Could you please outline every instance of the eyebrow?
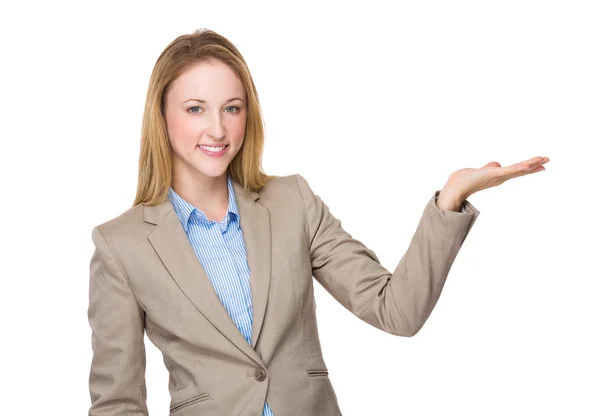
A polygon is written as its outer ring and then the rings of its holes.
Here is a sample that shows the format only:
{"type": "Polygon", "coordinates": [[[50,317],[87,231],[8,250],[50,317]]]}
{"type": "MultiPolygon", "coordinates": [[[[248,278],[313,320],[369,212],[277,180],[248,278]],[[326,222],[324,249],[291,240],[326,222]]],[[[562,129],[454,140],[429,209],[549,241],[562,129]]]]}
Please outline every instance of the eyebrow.
{"type": "MultiPolygon", "coordinates": [[[[184,102],[184,103],[190,101],[197,101],[201,103],[207,103],[205,102],[207,101],[203,100],[192,98],[193,99],[189,99],[185,101],[184,102]]],[[[226,101],[226,103],[228,103],[235,100],[239,100],[243,102],[244,101],[240,98],[236,97],[235,98],[231,98],[226,101]]]]}

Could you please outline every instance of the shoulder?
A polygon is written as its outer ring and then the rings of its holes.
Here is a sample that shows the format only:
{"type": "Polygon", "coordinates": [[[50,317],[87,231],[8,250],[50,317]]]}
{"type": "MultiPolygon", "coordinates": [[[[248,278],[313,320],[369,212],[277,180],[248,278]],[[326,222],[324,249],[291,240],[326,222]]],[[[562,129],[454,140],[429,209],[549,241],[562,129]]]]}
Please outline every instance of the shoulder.
{"type": "Polygon", "coordinates": [[[305,209],[313,205],[315,200],[314,195],[305,178],[298,173],[288,175],[272,177],[263,188],[258,191],[259,198],[256,202],[270,210],[271,214],[275,216],[280,216],[286,221],[291,222],[295,218],[305,218],[305,209]]]}
{"type": "MultiPolygon", "coordinates": [[[[298,173],[280,176],[273,176],[258,192],[261,204],[272,208],[285,206],[289,209],[293,207],[302,207],[315,196],[314,195],[306,179],[298,173]]],[[[145,238],[151,228],[150,224],[144,222],[144,207],[142,203],[128,209],[116,216],[94,226],[92,233],[93,239],[95,233],[99,233],[108,243],[129,240],[136,240],[140,238],[145,238]]]]}
{"type": "Polygon", "coordinates": [[[259,192],[261,196],[265,195],[266,196],[271,194],[284,192],[285,193],[294,192],[296,193],[303,192],[310,188],[307,180],[299,173],[282,176],[271,176],[271,178],[259,192]]]}
{"type": "Polygon", "coordinates": [[[140,235],[140,231],[146,230],[146,224],[143,219],[144,213],[144,208],[143,204],[138,204],[109,219],[94,226],[92,232],[92,237],[95,242],[98,236],[100,236],[110,245],[111,241],[115,242],[127,238],[134,238],[140,235]]]}
{"type": "Polygon", "coordinates": [[[307,180],[299,173],[282,176],[272,176],[271,178],[258,192],[263,203],[270,201],[278,201],[295,203],[299,202],[303,204],[308,202],[314,199],[315,195],[307,180]]]}
{"type": "Polygon", "coordinates": [[[277,176],[271,176],[267,183],[257,192],[262,200],[284,200],[299,194],[298,181],[299,174],[289,174],[291,175],[277,176]]]}

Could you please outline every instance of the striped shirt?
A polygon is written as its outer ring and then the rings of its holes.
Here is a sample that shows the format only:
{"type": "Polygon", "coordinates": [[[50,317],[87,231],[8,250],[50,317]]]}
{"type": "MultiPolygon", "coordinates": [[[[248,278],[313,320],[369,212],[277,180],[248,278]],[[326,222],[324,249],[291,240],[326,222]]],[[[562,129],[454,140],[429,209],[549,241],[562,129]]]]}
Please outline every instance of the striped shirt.
{"type": "MultiPolygon", "coordinates": [[[[229,199],[227,215],[218,222],[209,220],[203,211],[195,207],[178,195],[171,187],[168,191],[168,196],[194,250],[215,289],[216,293],[235,324],[250,345],[251,344],[252,330],[252,300],[250,284],[250,272],[246,256],[246,249],[242,234],[233,186],[228,172],[228,189],[229,199]]],[[[263,416],[275,416],[266,401],[263,410],[263,416]]]]}

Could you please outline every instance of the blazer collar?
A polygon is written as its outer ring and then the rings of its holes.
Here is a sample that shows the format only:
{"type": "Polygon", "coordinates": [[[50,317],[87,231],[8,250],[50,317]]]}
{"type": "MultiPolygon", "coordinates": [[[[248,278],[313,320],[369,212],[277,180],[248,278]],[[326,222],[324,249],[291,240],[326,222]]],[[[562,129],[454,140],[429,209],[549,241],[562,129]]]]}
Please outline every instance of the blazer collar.
{"type": "Polygon", "coordinates": [[[154,206],[144,205],[143,217],[145,222],[156,225],[149,233],[147,238],[175,282],[199,311],[203,315],[227,338],[243,352],[258,363],[262,362],[255,349],[264,319],[271,276],[271,231],[269,210],[259,203],[260,196],[257,192],[250,190],[245,194],[242,184],[232,181],[236,199],[238,212],[250,270],[250,281],[252,296],[253,323],[251,345],[245,339],[225,309],[185,233],[179,218],[169,198],[154,206]]]}
{"type": "MultiPolygon", "coordinates": [[[[168,193],[168,197],[172,203],[175,211],[179,217],[185,231],[188,232],[189,222],[189,217],[196,209],[194,206],[184,199],[173,189],[169,186],[168,193]]],[[[233,214],[237,218],[239,215],[237,208],[236,198],[232,180],[230,174],[227,174],[227,186],[229,198],[228,199],[228,208],[225,220],[228,224],[231,220],[231,216],[228,214],[233,214]]],[[[200,220],[207,222],[209,221],[205,214],[201,211],[200,220]]]]}

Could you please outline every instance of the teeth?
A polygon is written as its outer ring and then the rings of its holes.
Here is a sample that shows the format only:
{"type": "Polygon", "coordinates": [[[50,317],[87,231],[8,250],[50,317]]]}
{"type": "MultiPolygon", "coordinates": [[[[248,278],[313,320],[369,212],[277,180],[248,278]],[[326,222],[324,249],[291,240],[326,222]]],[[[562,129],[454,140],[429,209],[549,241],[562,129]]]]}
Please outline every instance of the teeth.
{"type": "Polygon", "coordinates": [[[199,147],[200,147],[207,150],[211,151],[216,152],[223,150],[226,146],[217,147],[213,147],[205,146],[200,145],[199,147]]]}

